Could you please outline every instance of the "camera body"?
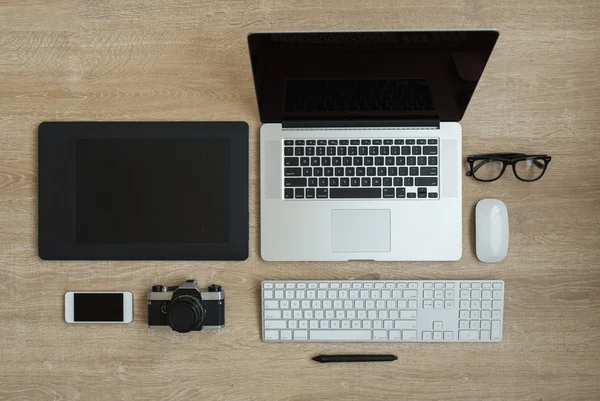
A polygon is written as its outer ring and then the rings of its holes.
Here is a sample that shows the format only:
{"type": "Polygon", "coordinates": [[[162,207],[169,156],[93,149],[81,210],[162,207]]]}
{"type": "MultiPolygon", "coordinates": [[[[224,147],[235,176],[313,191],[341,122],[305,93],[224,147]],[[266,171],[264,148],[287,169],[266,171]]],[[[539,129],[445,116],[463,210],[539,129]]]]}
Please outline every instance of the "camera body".
{"type": "Polygon", "coordinates": [[[222,329],[225,324],[225,316],[224,293],[220,285],[213,284],[205,290],[198,289],[195,280],[187,280],[179,286],[170,286],[154,285],[148,296],[148,327],[169,326],[175,331],[183,333],[205,329],[222,329]]]}

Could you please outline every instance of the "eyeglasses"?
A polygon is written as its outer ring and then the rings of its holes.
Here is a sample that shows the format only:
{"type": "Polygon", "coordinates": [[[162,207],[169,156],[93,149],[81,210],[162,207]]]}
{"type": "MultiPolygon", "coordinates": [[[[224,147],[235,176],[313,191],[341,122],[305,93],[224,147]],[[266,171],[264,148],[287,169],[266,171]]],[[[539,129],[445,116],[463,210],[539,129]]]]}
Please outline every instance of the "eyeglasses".
{"type": "Polygon", "coordinates": [[[468,156],[467,161],[470,166],[470,171],[465,174],[471,176],[479,181],[488,182],[496,180],[502,176],[507,166],[511,164],[514,174],[519,180],[529,182],[539,180],[544,174],[548,165],[551,160],[551,156],[545,155],[529,155],[521,153],[490,153],[488,154],[480,154],[468,156]]]}

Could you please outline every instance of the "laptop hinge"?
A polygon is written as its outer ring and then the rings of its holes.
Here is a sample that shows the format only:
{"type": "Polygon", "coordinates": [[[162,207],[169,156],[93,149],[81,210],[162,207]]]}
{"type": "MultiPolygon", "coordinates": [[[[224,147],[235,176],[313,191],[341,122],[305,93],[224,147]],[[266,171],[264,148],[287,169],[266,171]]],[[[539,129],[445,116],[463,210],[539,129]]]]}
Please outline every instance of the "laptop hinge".
{"type": "Polygon", "coordinates": [[[294,120],[282,121],[282,125],[284,129],[315,128],[363,128],[402,127],[428,128],[439,129],[440,125],[439,119],[413,119],[391,120],[368,120],[294,120]]]}

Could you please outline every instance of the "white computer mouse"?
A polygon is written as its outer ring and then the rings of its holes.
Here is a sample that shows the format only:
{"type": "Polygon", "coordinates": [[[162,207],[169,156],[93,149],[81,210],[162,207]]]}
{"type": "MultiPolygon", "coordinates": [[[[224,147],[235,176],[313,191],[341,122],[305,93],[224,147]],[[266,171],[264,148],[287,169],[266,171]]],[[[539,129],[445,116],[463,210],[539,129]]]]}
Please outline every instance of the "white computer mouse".
{"type": "Polygon", "coordinates": [[[509,237],[508,217],[506,205],[502,201],[495,199],[483,199],[476,204],[476,254],[479,260],[483,262],[490,263],[498,262],[503,260],[507,254],[509,237]]]}

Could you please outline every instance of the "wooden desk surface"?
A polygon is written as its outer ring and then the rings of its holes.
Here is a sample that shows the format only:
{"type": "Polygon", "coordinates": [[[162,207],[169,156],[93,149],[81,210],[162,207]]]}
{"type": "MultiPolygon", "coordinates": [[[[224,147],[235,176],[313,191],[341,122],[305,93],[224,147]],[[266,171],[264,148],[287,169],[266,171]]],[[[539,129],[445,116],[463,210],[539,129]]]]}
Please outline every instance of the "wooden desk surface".
{"type": "Polygon", "coordinates": [[[462,0],[428,5],[417,2],[346,0],[342,2],[305,0],[296,1],[120,0],[86,1],[64,0],[1,1],[0,7],[0,399],[130,399],[317,400],[378,399],[529,399],[533,400],[600,399],[600,142],[599,3],[594,0],[512,0],[481,2],[462,0]],[[266,263],[259,258],[259,122],[246,44],[247,32],[271,30],[318,30],[435,28],[499,28],[501,36],[463,122],[463,154],[496,151],[548,152],[554,158],[543,180],[535,183],[520,183],[509,172],[498,182],[483,184],[464,178],[464,254],[458,263],[266,263]],[[37,124],[45,120],[244,120],[250,123],[250,258],[244,262],[45,262],[36,257],[37,124]],[[260,338],[259,284],[262,279],[503,279],[506,283],[504,341],[497,344],[263,344],[260,338]],[[146,324],[146,294],[153,283],[177,284],[185,278],[196,278],[202,286],[216,281],[225,287],[227,300],[227,327],[223,332],[177,335],[169,331],[149,330],[146,324]],[[71,289],[98,290],[127,289],[135,293],[135,322],[125,326],[66,325],[63,319],[63,293],[71,289]],[[508,205],[511,231],[509,255],[503,263],[489,265],[478,262],[474,254],[473,210],[477,201],[487,197],[500,198],[508,205]],[[309,359],[318,353],[374,352],[399,354],[400,360],[392,364],[318,365],[309,359]]]}

